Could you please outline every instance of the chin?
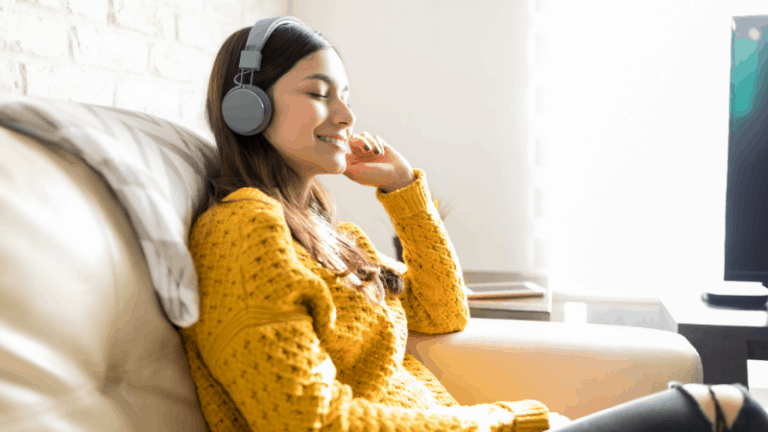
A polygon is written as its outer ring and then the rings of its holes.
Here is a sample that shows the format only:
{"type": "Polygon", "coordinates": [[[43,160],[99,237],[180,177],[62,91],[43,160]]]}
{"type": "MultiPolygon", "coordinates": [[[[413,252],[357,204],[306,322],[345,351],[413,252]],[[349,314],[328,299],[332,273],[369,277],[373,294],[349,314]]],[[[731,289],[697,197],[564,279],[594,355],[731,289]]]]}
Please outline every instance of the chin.
{"type": "Polygon", "coordinates": [[[346,164],[341,164],[343,165],[338,165],[336,169],[332,174],[337,175],[343,174],[346,170],[347,169],[346,164]]]}
{"type": "Polygon", "coordinates": [[[336,164],[335,169],[332,169],[334,175],[335,174],[343,174],[347,169],[347,165],[346,160],[342,155],[342,159],[336,164]]]}

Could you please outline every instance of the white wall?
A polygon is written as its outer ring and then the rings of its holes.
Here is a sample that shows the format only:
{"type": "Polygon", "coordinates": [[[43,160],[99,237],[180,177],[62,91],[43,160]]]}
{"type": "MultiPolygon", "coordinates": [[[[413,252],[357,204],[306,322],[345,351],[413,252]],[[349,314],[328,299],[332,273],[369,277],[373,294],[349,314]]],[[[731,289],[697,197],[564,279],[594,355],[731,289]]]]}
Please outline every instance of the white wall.
{"type": "Polygon", "coordinates": [[[532,133],[548,143],[550,159],[552,272],[551,287],[561,290],[654,297],[685,291],[699,292],[723,280],[725,204],[728,141],[731,16],[768,14],[768,6],[764,1],[708,0],[653,0],[638,2],[547,0],[545,11],[537,15],[534,34],[541,38],[544,61],[536,76],[536,92],[542,95],[542,113],[532,133]]]}
{"type": "MultiPolygon", "coordinates": [[[[464,270],[526,271],[535,266],[530,251],[531,236],[529,194],[530,173],[527,148],[527,21],[527,1],[484,0],[480,1],[425,1],[293,0],[293,14],[328,38],[338,49],[344,62],[351,89],[350,102],[357,119],[355,131],[367,131],[380,136],[405,156],[414,167],[425,171],[434,198],[442,197],[441,203],[456,200],[452,211],[444,221],[464,270]]],[[[381,252],[394,256],[394,228],[371,187],[359,185],[342,176],[323,176],[319,179],[334,193],[341,217],[359,224],[381,252]]]]}
{"type": "MultiPolygon", "coordinates": [[[[204,132],[203,105],[208,76],[216,52],[230,32],[266,17],[293,14],[328,37],[341,51],[352,87],[351,102],[358,118],[357,131],[367,130],[384,138],[427,174],[431,191],[444,204],[454,201],[454,211],[444,220],[464,269],[521,271],[543,263],[532,262],[528,186],[529,172],[525,142],[527,135],[526,1],[487,0],[478,2],[438,1],[261,0],[0,0],[0,92],[47,96],[139,110],[171,119],[204,132]]],[[[341,176],[320,178],[336,196],[342,218],[358,223],[384,253],[394,256],[394,228],[370,187],[360,186],[341,176]]]]}
{"type": "Polygon", "coordinates": [[[203,108],[208,79],[215,55],[224,40],[235,30],[254,23],[259,19],[288,13],[289,3],[284,0],[0,0],[0,94],[21,94],[52,97],[138,110],[168,118],[202,131],[208,130],[204,123],[203,108]]]}

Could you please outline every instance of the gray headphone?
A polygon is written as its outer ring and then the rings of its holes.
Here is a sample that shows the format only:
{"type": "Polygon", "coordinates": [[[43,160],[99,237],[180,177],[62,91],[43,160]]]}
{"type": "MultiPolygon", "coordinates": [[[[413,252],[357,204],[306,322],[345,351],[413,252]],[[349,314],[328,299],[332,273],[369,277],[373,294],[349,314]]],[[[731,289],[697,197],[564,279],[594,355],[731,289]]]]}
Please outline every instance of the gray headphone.
{"type": "Polygon", "coordinates": [[[229,128],[238,134],[250,136],[260,133],[268,125],[271,118],[272,109],[268,94],[262,89],[252,84],[254,73],[260,70],[262,57],[261,51],[271,33],[280,25],[298,25],[308,28],[301,20],[289,15],[259,20],[250,30],[245,49],[241,53],[239,66],[241,70],[235,78],[235,82],[238,86],[230,90],[225,96],[222,102],[222,111],[224,119],[229,128]],[[251,72],[250,85],[242,83],[245,74],[251,72]]]}

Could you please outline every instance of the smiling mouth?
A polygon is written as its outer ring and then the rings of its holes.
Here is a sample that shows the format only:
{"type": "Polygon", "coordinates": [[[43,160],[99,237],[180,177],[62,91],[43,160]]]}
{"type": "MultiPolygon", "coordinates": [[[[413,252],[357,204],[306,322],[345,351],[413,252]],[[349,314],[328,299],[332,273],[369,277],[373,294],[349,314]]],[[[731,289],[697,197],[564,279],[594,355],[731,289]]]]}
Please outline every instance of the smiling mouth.
{"type": "Polygon", "coordinates": [[[335,142],[331,142],[325,141],[321,139],[316,135],[317,140],[337,149],[344,151],[346,153],[351,153],[346,145],[346,144],[339,145],[335,142]]]}

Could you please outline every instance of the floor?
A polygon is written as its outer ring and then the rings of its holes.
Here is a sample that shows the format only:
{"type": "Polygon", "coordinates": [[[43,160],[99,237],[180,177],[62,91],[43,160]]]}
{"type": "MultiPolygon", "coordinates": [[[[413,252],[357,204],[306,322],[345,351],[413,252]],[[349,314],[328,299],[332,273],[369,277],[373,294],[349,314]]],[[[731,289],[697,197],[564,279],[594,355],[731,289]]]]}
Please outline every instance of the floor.
{"type": "MultiPolygon", "coordinates": [[[[663,328],[659,321],[659,306],[651,303],[628,303],[592,301],[588,302],[580,301],[569,301],[567,297],[553,298],[552,321],[575,323],[588,323],[632,326],[668,330],[663,328]]],[[[768,409],[768,361],[748,360],[748,386],[753,397],[768,409]]]]}

